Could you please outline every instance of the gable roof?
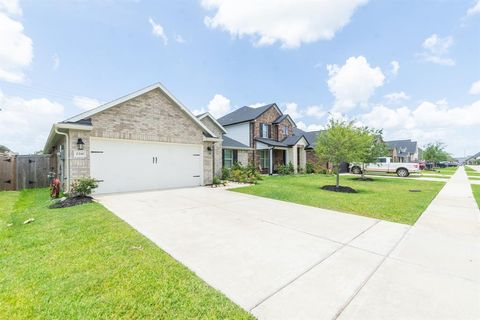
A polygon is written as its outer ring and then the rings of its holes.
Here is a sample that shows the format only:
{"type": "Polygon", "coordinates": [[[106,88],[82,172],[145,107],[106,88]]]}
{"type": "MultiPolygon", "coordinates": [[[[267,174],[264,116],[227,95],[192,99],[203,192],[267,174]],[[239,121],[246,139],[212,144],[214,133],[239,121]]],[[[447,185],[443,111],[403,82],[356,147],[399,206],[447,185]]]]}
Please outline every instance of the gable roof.
{"type": "Polygon", "coordinates": [[[273,120],[273,124],[278,124],[282,122],[283,120],[288,119],[293,126],[296,127],[296,124],[291,117],[287,114],[284,114],[280,116],[274,121],[273,120]]]}
{"type": "Polygon", "coordinates": [[[309,145],[307,146],[310,148],[315,148],[318,134],[319,134],[325,130],[311,131],[304,131],[300,129],[296,128],[294,128],[294,134],[298,136],[299,135],[303,135],[307,141],[309,145]]]}
{"type": "Polygon", "coordinates": [[[391,150],[395,148],[398,152],[402,154],[411,153],[415,153],[417,149],[417,143],[416,141],[412,141],[409,139],[405,139],[407,140],[398,140],[388,141],[384,142],[388,145],[389,150],[391,150]]]}
{"type": "Polygon", "coordinates": [[[467,157],[463,160],[464,162],[476,159],[480,157],[480,152],[477,153],[471,156],[467,157]]]}
{"type": "Polygon", "coordinates": [[[257,118],[271,108],[274,106],[281,116],[282,113],[276,104],[274,103],[266,105],[256,108],[245,106],[234,111],[218,119],[218,121],[221,125],[226,126],[245,122],[253,120],[257,118]]]}
{"type": "Polygon", "coordinates": [[[208,135],[212,137],[217,137],[196,117],[178,100],[159,82],[154,84],[117,99],[92,109],[79,114],[73,117],[66,119],[63,123],[75,123],[88,118],[96,114],[113,107],[151,91],[157,89],[161,90],[165,95],[169,98],[189,117],[208,135]]]}
{"type": "Polygon", "coordinates": [[[225,135],[223,135],[223,138],[222,147],[228,149],[251,149],[250,147],[244,144],[225,135]]]}
{"type": "Polygon", "coordinates": [[[208,112],[206,112],[201,114],[200,114],[196,116],[200,121],[206,117],[207,117],[216,125],[220,128],[222,132],[226,134],[227,132],[225,128],[208,112]]]}

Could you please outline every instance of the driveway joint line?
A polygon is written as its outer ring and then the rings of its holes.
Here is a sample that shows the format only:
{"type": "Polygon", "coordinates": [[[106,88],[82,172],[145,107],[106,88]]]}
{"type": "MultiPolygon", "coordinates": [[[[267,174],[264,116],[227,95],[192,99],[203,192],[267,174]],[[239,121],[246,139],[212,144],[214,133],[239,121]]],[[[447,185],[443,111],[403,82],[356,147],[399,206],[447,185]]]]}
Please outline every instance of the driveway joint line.
{"type": "Polygon", "coordinates": [[[336,253],[340,250],[348,246],[348,244],[363,234],[368,231],[380,222],[382,220],[377,220],[372,224],[358,234],[348,242],[340,246],[319,261],[315,263],[304,271],[302,272],[275,291],[270,294],[266,297],[262,299],[255,305],[248,311],[251,312],[256,308],[272,297],[303,276],[320,264],[325,261],[336,253]]]}
{"type": "Polygon", "coordinates": [[[410,228],[411,229],[407,229],[395,244],[389,251],[387,255],[383,257],[379,264],[373,270],[360,285],[356,291],[353,294],[346,302],[337,312],[332,319],[332,320],[336,320],[343,312],[348,306],[355,298],[358,294],[364,287],[379,269],[384,263],[390,255],[398,246],[401,242],[412,229],[410,228]]]}

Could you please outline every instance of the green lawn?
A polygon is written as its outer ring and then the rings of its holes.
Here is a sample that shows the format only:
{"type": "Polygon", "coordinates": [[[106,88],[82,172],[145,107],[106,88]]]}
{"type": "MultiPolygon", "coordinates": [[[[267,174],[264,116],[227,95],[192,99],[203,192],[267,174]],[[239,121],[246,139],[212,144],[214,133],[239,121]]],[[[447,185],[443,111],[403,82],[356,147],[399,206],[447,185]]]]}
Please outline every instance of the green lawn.
{"type": "Polygon", "coordinates": [[[471,185],[473,193],[474,196],[476,200],[479,207],[480,207],[480,185],[471,185]]]}
{"type": "Polygon", "coordinates": [[[471,168],[467,166],[465,166],[465,170],[467,174],[469,177],[480,178],[480,172],[477,171],[472,168],[471,168]]]}
{"type": "Polygon", "coordinates": [[[446,168],[436,168],[432,170],[424,170],[422,171],[422,175],[440,174],[443,175],[453,175],[456,171],[459,168],[457,167],[450,167],[446,168]]]}
{"type": "Polygon", "coordinates": [[[341,185],[351,187],[357,190],[357,194],[338,193],[319,189],[324,185],[331,185],[335,183],[335,176],[313,175],[298,175],[294,176],[267,176],[256,185],[234,189],[232,191],[255,195],[307,205],[346,212],[406,224],[413,224],[430,203],[445,183],[404,179],[382,178],[378,177],[373,181],[355,181],[353,176],[341,176],[341,185]],[[410,189],[420,189],[422,192],[409,192],[410,189]]]}
{"type": "Polygon", "coordinates": [[[102,206],[96,203],[62,209],[46,209],[49,202],[47,189],[16,192],[0,192],[0,311],[2,319],[216,319],[253,319],[252,316],[233,303],[218,291],[209,286],[189,270],[102,206]],[[22,224],[28,218],[36,218],[32,224],[22,224]]]}

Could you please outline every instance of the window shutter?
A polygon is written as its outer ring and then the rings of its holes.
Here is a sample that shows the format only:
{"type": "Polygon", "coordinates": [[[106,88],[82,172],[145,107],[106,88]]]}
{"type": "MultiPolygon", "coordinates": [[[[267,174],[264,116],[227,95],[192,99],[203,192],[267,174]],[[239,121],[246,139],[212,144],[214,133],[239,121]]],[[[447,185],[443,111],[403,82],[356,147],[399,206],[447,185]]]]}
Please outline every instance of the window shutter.
{"type": "Polygon", "coordinates": [[[238,161],[238,150],[233,150],[233,163],[237,163],[238,161]]]}
{"type": "Polygon", "coordinates": [[[268,125],[268,138],[271,138],[271,125],[268,125]]]}

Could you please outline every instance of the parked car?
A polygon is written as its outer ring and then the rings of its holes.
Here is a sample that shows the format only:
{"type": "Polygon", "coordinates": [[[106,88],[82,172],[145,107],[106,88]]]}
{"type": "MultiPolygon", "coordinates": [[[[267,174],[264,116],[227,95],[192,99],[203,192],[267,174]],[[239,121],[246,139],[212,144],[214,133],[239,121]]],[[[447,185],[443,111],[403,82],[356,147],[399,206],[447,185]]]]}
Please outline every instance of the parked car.
{"type": "Polygon", "coordinates": [[[417,164],[419,164],[419,168],[420,170],[424,170],[426,167],[426,161],[422,160],[417,164]]]}
{"type": "MultiPolygon", "coordinates": [[[[418,172],[420,171],[418,163],[397,163],[391,162],[391,157],[380,157],[377,162],[373,163],[366,164],[364,168],[365,172],[375,172],[396,173],[400,177],[408,177],[412,173],[418,172]]],[[[354,174],[362,174],[362,165],[358,164],[351,164],[351,172],[354,174]]]]}

